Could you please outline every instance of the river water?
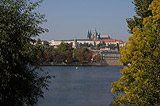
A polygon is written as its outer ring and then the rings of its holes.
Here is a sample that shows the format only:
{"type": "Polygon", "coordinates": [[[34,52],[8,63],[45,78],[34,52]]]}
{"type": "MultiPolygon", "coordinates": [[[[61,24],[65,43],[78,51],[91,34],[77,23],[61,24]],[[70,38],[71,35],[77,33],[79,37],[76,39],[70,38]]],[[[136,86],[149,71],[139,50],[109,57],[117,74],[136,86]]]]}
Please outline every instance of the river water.
{"type": "Polygon", "coordinates": [[[44,90],[44,98],[40,98],[38,104],[38,106],[108,106],[112,99],[111,87],[110,84],[115,81],[118,81],[121,76],[120,71],[123,67],[78,67],[77,71],[75,66],[46,66],[42,67],[44,70],[48,70],[50,75],[54,75],[56,77],[49,80],[52,82],[49,85],[49,91],[44,90]]]}

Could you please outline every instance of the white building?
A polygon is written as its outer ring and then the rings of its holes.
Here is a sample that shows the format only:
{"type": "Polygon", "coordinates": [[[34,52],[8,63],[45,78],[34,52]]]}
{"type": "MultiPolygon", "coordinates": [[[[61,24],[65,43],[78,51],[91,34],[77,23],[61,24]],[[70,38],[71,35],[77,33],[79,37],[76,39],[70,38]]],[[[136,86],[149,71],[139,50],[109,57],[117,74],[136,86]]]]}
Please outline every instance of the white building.
{"type": "Polygon", "coordinates": [[[114,39],[105,39],[95,40],[95,41],[91,39],[77,39],[73,40],[53,40],[49,42],[49,45],[52,46],[58,46],[63,42],[64,43],[73,44],[71,45],[75,48],[77,48],[79,44],[86,44],[84,43],[92,44],[94,46],[98,45],[100,43],[105,43],[106,45],[115,44],[116,46],[117,43],[121,45],[122,48],[123,46],[123,41],[122,40],[114,39]]]}
{"type": "Polygon", "coordinates": [[[110,36],[108,35],[100,35],[100,39],[110,39],[110,36]]]}
{"type": "Polygon", "coordinates": [[[94,32],[93,35],[91,31],[88,31],[88,33],[87,38],[89,39],[80,39],[66,40],[54,40],[50,41],[50,46],[59,46],[63,41],[63,43],[67,43],[72,44],[73,47],[76,48],[79,46],[77,45],[88,43],[88,44],[92,44],[94,46],[98,45],[100,43],[105,43],[107,45],[113,44],[118,45],[116,44],[121,44],[122,47],[123,45],[122,46],[123,42],[122,40],[115,39],[111,39],[109,35],[102,35],[96,31],[96,28],[94,32]]]}
{"type": "Polygon", "coordinates": [[[49,45],[52,46],[59,46],[62,42],[64,43],[73,44],[71,45],[75,48],[78,48],[76,47],[80,44],[89,43],[87,44],[92,44],[94,47],[96,45],[95,41],[88,39],[76,39],[74,40],[53,40],[49,42],[49,45]]]}

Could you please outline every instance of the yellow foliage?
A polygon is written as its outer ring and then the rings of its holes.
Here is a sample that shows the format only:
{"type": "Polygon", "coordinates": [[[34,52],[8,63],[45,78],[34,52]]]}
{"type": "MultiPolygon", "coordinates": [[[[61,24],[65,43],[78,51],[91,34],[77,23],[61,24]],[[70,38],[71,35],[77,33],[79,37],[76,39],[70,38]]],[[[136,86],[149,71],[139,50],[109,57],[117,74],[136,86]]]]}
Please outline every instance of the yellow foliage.
{"type": "Polygon", "coordinates": [[[124,96],[117,96],[117,99],[113,101],[115,102],[112,104],[119,106],[120,104],[124,104],[129,105],[127,104],[142,105],[147,105],[145,106],[154,105],[160,105],[160,102],[158,102],[158,99],[160,95],[158,96],[160,86],[156,84],[160,82],[159,74],[160,72],[160,19],[160,0],[153,0],[152,4],[149,6],[149,10],[151,10],[153,15],[154,16],[150,16],[143,19],[143,23],[144,27],[141,29],[137,27],[136,26],[133,30],[133,34],[129,39],[129,41],[120,51],[122,55],[121,61],[125,64],[130,64],[129,67],[122,69],[121,72],[123,75],[120,79],[120,80],[115,83],[112,84],[113,87],[111,91],[115,93],[119,92],[124,93],[124,96]]]}
{"type": "Polygon", "coordinates": [[[115,92],[114,88],[112,88],[111,91],[113,94],[115,92]]]}

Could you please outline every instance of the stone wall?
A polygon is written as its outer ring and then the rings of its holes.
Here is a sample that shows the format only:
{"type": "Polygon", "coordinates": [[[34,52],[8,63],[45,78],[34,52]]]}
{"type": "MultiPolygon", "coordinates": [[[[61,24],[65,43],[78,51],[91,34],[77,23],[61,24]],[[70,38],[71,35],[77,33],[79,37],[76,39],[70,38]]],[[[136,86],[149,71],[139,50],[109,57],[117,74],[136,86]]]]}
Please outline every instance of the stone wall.
{"type": "Polygon", "coordinates": [[[120,66],[123,65],[119,60],[119,59],[121,56],[120,52],[118,51],[104,50],[100,50],[95,52],[99,52],[99,53],[101,57],[101,64],[104,65],[112,65],[116,66],[116,65],[120,66]]]}

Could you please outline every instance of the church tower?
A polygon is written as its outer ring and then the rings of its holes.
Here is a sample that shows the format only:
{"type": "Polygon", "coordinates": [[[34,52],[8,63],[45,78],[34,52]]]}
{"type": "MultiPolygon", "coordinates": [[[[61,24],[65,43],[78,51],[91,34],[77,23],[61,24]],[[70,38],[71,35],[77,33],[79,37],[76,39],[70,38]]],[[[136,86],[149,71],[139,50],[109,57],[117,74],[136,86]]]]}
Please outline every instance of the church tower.
{"type": "Polygon", "coordinates": [[[92,34],[91,31],[88,30],[87,38],[90,39],[91,39],[92,34]]]}
{"type": "Polygon", "coordinates": [[[78,43],[76,38],[75,37],[72,47],[74,48],[78,48],[78,43]]]}
{"type": "Polygon", "coordinates": [[[93,40],[97,40],[98,34],[96,30],[96,27],[95,30],[93,34],[93,40]]]}

